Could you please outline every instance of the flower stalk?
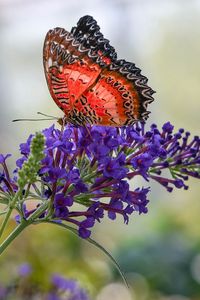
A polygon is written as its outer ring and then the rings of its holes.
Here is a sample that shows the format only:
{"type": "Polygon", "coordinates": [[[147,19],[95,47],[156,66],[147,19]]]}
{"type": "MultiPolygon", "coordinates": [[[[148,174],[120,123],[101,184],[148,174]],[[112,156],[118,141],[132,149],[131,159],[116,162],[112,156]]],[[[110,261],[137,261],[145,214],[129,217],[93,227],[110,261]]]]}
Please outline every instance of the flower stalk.
{"type": "Polygon", "coordinates": [[[0,247],[0,256],[9,245],[14,241],[16,237],[18,237],[21,232],[29,225],[29,222],[25,220],[24,220],[11,232],[1,244],[0,247]]]}

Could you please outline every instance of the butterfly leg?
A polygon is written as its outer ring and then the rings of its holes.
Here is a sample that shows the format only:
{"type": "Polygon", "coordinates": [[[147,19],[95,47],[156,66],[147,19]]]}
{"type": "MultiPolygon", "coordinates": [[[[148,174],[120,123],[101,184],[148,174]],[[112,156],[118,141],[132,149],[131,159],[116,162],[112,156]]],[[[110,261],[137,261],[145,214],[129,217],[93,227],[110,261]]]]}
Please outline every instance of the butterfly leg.
{"type": "Polygon", "coordinates": [[[58,122],[59,125],[61,125],[61,132],[65,131],[64,130],[65,124],[66,126],[68,122],[69,124],[69,122],[66,116],[62,117],[64,118],[59,118],[57,122],[58,122]]]}

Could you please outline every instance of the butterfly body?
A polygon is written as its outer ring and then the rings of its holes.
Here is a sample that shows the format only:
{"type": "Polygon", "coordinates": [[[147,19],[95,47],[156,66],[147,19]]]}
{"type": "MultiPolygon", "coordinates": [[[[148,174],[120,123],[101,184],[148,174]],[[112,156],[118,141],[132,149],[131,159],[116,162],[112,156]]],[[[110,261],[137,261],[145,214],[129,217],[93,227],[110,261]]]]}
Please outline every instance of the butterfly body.
{"type": "Polygon", "coordinates": [[[76,125],[93,124],[113,126],[122,126],[132,124],[139,120],[145,120],[148,116],[147,105],[153,101],[152,95],[153,91],[147,84],[147,78],[140,74],[140,69],[133,64],[124,60],[117,60],[117,55],[114,49],[104,37],[99,30],[100,29],[95,20],[89,16],[85,16],[78,21],[77,26],[72,28],[71,33],[61,28],[56,28],[48,32],[45,38],[43,56],[45,74],[50,92],[52,97],[56,103],[63,111],[67,120],[76,125]]]}

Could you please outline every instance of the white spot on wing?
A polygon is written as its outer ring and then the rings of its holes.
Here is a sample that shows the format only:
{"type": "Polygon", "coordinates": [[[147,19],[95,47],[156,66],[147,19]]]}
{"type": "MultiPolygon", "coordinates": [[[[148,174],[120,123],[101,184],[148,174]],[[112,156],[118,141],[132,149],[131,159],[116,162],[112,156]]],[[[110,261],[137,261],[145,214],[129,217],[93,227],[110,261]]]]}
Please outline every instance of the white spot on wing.
{"type": "Polygon", "coordinates": [[[52,65],[52,59],[53,58],[49,57],[48,62],[48,66],[51,67],[52,65]]]}

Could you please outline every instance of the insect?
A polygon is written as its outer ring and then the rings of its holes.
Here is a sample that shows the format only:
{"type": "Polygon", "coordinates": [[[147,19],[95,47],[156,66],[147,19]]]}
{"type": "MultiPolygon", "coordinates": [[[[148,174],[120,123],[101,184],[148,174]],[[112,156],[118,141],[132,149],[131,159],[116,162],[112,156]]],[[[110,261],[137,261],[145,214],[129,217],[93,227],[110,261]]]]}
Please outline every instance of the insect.
{"type": "Polygon", "coordinates": [[[67,122],[77,125],[94,124],[112,126],[121,126],[134,124],[138,120],[145,121],[148,117],[147,105],[154,100],[152,96],[154,92],[147,84],[147,78],[141,74],[141,70],[136,67],[134,63],[128,62],[123,59],[118,59],[115,50],[110,44],[109,40],[105,39],[97,23],[93,17],[89,16],[84,16],[78,21],[77,26],[72,28],[70,32],[62,28],[57,28],[48,31],[44,42],[43,59],[45,74],[50,93],[52,97],[60,109],[64,112],[67,122]]]}

